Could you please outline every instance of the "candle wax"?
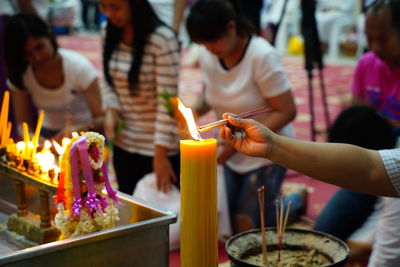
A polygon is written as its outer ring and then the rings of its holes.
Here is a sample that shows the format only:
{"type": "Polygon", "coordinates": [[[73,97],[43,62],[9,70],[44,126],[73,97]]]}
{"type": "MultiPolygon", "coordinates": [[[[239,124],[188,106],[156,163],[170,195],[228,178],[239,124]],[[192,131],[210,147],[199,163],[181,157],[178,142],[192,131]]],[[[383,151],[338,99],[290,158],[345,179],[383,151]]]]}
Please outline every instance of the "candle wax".
{"type": "Polygon", "coordinates": [[[216,177],[216,164],[217,141],[214,139],[207,139],[198,141],[192,140],[183,140],[180,142],[181,156],[181,212],[180,216],[181,228],[181,267],[216,267],[218,264],[218,247],[217,224],[217,200],[216,177]]]}

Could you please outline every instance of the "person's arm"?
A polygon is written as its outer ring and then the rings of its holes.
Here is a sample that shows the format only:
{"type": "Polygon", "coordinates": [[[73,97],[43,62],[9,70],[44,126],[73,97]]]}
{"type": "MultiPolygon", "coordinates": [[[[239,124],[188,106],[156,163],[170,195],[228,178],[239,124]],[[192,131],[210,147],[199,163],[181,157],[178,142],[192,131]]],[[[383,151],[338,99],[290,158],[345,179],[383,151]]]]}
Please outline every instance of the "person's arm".
{"type": "MultiPolygon", "coordinates": [[[[17,127],[18,133],[21,138],[23,136],[22,123],[25,122],[30,126],[31,126],[35,125],[34,118],[34,114],[32,114],[33,109],[29,94],[27,91],[17,90],[11,90],[11,98],[15,119],[15,121],[16,125],[12,127],[17,127]]],[[[33,131],[33,129],[29,130],[33,131]]]]}
{"type": "Polygon", "coordinates": [[[225,114],[224,117],[227,118],[230,124],[237,128],[232,134],[230,128],[225,126],[221,128],[220,133],[221,137],[231,144],[236,150],[250,156],[265,157],[280,165],[325,182],[358,191],[374,194],[395,197],[399,197],[388,176],[378,151],[369,150],[348,144],[320,143],[301,141],[277,135],[261,124],[253,120],[236,118],[225,114]]]}
{"type": "Polygon", "coordinates": [[[289,123],[295,118],[296,114],[296,107],[291,89],[279,95],[271,98],[266,99],[266,103],[271,109],[271,111],[253,118],[266,126],[273,131],[277,131],[281,129],[281,128],[289,123]]]}
{"type": "Polygon", "coordinates": [[[202,116],[203,115],[207,113],[210,109],[206,101],[205,92],[205,87],[203,84],[203,88],[200,94],[197,98],[195,103],[192,109],[194,117],[196,120],[202,116]]]}
{"type": "Polygon", "coordinates": [[[177,33],[179,33],[179,31],[183,16],[186,5],[186,0],[175,0],[174,11],[174,16],[172,28],[177,33]]]}
{"type": "Polygon", "coordinates": [[[104,114],[102,108],[102,100],[99,86],[97,77],[88,87],[85,91],[85,96],[87,100],[92,116],[92,120],[88,128],[90,129],[99,131],[103,129],[104,119],[104,114]]]}
{"type": "Polygon", "coordinates": [[[105,116],[102,110],[101,96],[97,78],[95,78],[84,91],[85,98],[88,104],[92,117],[92,119],[83,123],[70,125],[67,123],[66,127],[59,132],[54,138],[58,140],[65,136],[69,136],[73,132],[82,132],[93,131],[102,132],[103,130],[104,120],[105,116]]]}

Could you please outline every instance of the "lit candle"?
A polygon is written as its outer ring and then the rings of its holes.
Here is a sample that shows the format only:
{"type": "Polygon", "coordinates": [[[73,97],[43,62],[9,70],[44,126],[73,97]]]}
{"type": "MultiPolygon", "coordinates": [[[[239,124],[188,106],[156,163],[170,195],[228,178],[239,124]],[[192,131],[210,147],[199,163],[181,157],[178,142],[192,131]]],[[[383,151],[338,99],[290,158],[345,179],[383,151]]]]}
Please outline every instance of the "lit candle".
{"type": "Polygon", "coordinates": [[[36,127],[33,138],[32,139],[33,144],[37,147],[39,139],[41,129],[43,121],[44,115],[44,111],[41,111],[39,114],[36,127]]]}
{"type": "Polygon", "coordinates": [[[198,141],[192,140],[183,140],[180,142],[181,160],[181,216],[180,220],[181,226],[181,267],[213,267],[218,265],[218,247],[217,224],[217,200],[216,177],[216,161],[217,141],[214,139],[207,139],[198,141]]]}
{"type": "MultiPolygon", "coordinates": [[[[0,120],[0,139],[1,141],[1,137],[6,134],[7,128],[8,117],[9,109],[9,97],[10,99],[9,91],[5,91],[4,95],[3,96],[3,100],[1,109],[0,120]]],[[[7,145],[2,143],[1,145],[7,145]]]]}

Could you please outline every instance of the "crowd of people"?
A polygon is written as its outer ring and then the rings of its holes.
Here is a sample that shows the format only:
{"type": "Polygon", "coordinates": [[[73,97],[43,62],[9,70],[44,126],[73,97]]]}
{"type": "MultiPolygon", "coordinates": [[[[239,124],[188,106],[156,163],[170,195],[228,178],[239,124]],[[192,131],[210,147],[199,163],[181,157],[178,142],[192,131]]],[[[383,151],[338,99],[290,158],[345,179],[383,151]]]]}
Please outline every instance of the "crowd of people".
{"type": "Polygon", "coordinates": [[[131,195],[141,177],[151,172],[155,173],[158,190],[167,193],[174,184],[179,188],[180,159],[179,150],[179,130],[174,119],[160,100],[159,95],[178,96],[181,46],[178,34],[183,23],[191,41],[200,45],[199,63],[203,88],[192,109],[197,119],[212,109],[218,118],[228,118],[229,126],[221,127],[217,163],[223,165],[230,215],[234,234],[260,226],[257,189],[263,185],[267,189],[265,202],[266,226],[275,226],[275,199],[281,192],[281,185],[289,168],[314,178],[343,187],[336,192],[316,221],[314,228],[334,235],[348,241],[352,248],[354,260],[360,257],[369,258],[369,266],[398,266],[400,262],[400,199],[400,149],[395,149],[400,122],[400,0],[374,0],[366,9],[365,31],[369,49],[359,60],[353,76],[352,106],[341,113],[328,131],[328,143],[299,141],[293,134],[291,124],[296,115],[296,106],[290,83],[278,54],[270,43],[260,36],[259,12],[261,4],[248,5],[243,1],[228,0],[166,1],[144,0],[98,0],[95,7],[106,19],[101,31],[104,82],[98,79],[99,75],[89,60],[75,51],[59,48],[51,27],[30,2],[31,1],[6,1],[14,4],[12,11],[0,13],[0,87],[2,93],[9,88],[11,92],[13,121],[16,126],[15,139],[22,134],[21,122],[34,125],[39,109],[46,112],[42,133],[43,138],[59,138],[71,131],[84,131],[93,130],[101,132],[113,143],[113,162],[120,191],[131,195]],[[351,235],[366,222],[371,214],[378,214],[372,237],[360,247],[357,242],[352,242],[351,235]],[[270,111],[251,119],[241,119],[236,115],[260,106],[268,106],[270,111]],[[189,9],[187,17],[183,19],[185,7],[189,9]],[[162,8],[162,4],[169,4],[169,9],[162,8]]]}

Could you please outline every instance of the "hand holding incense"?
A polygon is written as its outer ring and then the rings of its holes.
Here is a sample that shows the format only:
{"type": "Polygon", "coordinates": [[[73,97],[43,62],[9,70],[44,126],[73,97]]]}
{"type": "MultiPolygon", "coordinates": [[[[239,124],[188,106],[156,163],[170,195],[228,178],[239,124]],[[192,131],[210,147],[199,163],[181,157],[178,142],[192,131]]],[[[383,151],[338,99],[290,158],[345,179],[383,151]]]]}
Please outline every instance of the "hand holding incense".
{"type": "MultiPolygon", "coordinates": [[[[241,114],[237,115],[240,118],[248,118],[267,112],[271,111],[272,109],[264,106],[262,107],[256,108],[241,114]]],[[[222,119],[199,127],[198,130],[199,134],[200,133],[211,130],[212,129],[220,127],[227,124],[227,119],[222,119]]]]}

